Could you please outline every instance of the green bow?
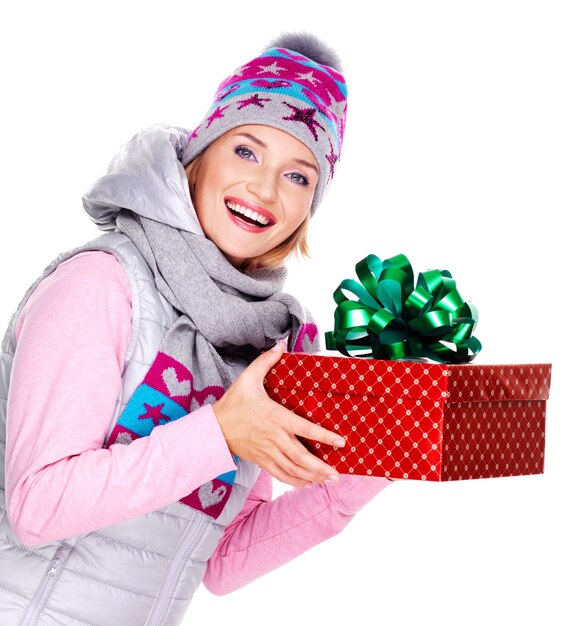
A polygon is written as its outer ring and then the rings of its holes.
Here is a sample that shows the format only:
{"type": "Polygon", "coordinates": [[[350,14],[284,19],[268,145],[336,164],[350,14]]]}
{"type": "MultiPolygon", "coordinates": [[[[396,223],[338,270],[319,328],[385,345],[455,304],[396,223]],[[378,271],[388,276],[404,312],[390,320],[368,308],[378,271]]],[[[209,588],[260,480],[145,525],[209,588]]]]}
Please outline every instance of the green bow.
{"type": "Polygon", "coordinates": [[[345,355],[391,359],[426,358],[445,363],[459,363],[471,361],[481,349],[481,342],[472,335],[479,316],[476,309],[470,302],[464,302],[449,271],[431,270],[420,273],[414,289],[414,272],[406,256],[401,254],[382,261],[375,255],[370,254],[356,265],[356,273],[361,283],[347,279],[342,281],[333,295],[336,304],[334,330],[325,333],[326,349],[338,351],[345,355]],[[350,299],[344,294],[344,290],[356,296],[357,300],[350,299]],[[350,354],[358,350],[362,354],[350,354]]]}

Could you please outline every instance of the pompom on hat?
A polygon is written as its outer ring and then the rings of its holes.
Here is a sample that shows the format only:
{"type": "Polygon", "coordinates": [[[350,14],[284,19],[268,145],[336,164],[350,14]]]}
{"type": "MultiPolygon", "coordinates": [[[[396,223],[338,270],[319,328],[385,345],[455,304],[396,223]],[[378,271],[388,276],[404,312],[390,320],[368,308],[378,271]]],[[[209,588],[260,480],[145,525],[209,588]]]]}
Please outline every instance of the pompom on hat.
{"type": "Polygon", "coordinates": [[[219,85],[212,104],[201,123],[193,130],[184,149],[181,161],[185,167],[213,141],[231,129],[246,124],[262,124],[285,131],[305,144],[312,152],[319,166],[320,173],[311,208],[311,215],[315,212],[333,176],[341,152],[347,107],[347,89],[337,54],[313,35],[305,33],[283,35],[272,42],[264,53],[238,68],[219,85]]]}

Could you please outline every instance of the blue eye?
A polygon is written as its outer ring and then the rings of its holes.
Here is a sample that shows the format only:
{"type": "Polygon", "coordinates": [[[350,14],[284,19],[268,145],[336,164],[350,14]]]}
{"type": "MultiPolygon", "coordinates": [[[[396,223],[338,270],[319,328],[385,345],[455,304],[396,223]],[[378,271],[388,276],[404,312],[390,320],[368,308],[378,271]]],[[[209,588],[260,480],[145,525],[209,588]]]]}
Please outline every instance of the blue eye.
{"type": "Polygon", "coordinates": [[[249,148],[245,146],[237,146],[234,151],[237,154],[242,158],[246,160],[251,160],[251,157],[254,158],[254,152],[249,148]]]}
{"type": "Polygon", "coordinates": [[[298,184],[300,184],[304,186],[308,186],[309,185],[309,181],[307,177],[301,174],[296,172],[291,174],[291,179],[295,181],[298,184]]]}

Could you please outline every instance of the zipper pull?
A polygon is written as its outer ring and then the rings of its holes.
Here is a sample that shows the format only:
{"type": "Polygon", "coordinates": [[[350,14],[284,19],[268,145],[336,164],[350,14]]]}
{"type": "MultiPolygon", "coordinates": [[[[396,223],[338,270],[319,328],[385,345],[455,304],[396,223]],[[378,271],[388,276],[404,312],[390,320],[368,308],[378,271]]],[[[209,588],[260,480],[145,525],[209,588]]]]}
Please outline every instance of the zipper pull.
{"type": "Polygon", "coordinates": [[[59,559],[55,559],[51,568],[48,573],[48,574],[50,577],[54,577],[58,568],[60,562],[59,559]]]}

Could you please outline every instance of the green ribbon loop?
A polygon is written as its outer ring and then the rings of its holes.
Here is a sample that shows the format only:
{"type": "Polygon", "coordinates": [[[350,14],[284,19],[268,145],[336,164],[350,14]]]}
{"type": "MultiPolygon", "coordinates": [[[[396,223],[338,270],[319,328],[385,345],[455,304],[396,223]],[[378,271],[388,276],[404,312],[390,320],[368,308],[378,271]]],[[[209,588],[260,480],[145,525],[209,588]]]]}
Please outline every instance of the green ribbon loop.
{"type": "Polygon", "coordinates": [[[343,355],[392,359],[425,358],[446,363],[470,362],[481,350],[481,342],[472,335],[478,320],[477,308],[471,303],[463,300],[449,271],[433,269],[420,273],[415,284],[413,270],[407,256],[400,254],[382,261],[371,253],[356,265],[357,280],[344,279],[333,294],[337,307],[334,313],[334,330],[326,333],[326,349],[340,351],[343,355]]]}

